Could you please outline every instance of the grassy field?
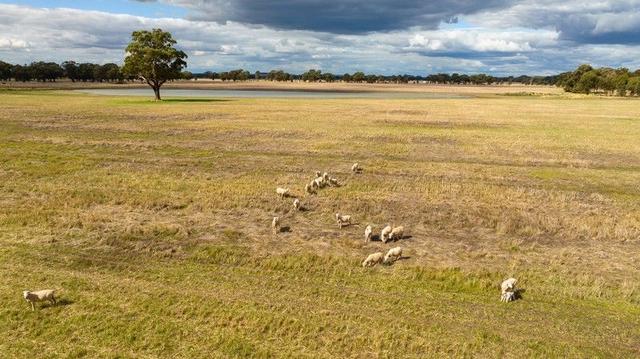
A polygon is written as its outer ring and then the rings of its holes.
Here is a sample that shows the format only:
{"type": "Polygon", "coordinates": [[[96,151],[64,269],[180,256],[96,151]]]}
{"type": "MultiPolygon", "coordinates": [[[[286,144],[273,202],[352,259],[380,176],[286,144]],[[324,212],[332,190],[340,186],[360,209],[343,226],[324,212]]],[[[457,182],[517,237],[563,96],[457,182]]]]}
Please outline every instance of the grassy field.
{"type": "Polygon", "coordinates": [[[640,101],[631,99],[564,96],[521,96],[478,93],[471,99],[391,100],[311,100],[307,99],[173,100],[155,103],[146,99],[91,96],[62,91],[0,90],[0,352],[5,357],[292,357],[296,358],[393,357],[638,357],[640,353],[640,101]],[[372,224],[376,233],[387,223],[405,226],[408,238],[389,244],[363,242],[364,226],[372,224]],[[34,313],[20,295],[23,289],[57,288],[61,302],[56,306],[41,305],[34,313]],[[408,257],[392,265],[363,269],[360,264],[366,255],[400,245],[408,257]],[[317,196],[304,196],[303,188],[316,170],[327,171],[342,181],[342,187],[322,189],[317,196]],[[523,299],[507,304],[499,302],[499,282],[514,275],[524,290],[523,299]],[[290,187],[309,210],[294,213],[290,199],[280,200],[275,193],[275,186],[290,187]],[[338,230],[332,215],[337,211],[354,216],[358,224],[338,230]],[[291,231],[272,236],[269,223],[276,214],[291,231]],[[365,171],[357,176],[348,169],[358,161],[365,171]]]}

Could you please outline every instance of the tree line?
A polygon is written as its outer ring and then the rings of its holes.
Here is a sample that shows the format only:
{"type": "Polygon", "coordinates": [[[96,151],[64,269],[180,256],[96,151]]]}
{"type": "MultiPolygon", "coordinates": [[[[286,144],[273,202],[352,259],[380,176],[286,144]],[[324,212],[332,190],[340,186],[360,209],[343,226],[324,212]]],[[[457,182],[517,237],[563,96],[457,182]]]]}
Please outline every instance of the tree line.
{"type": "Polygon", "coordinates": [[[424,82],[434,84],[451,84],[470,85],[504,84],[517,83],[535,85],[555,85],[559,75],[551,76],[517,76],[498,77],[485,74],[476,74],[470,75],[454,73],[450,74],[442,73],[425,76],[403,74],[399,75],[387,75],[367,74],[363,72],[347,73],[339,75],[315,69],[311,69],[301,74],[293,74],[279,70],[273,70],[267,73],[258,71],[253,74],[243,68],[231,71],[218,73],[210,71],[191,75],[195,78],[230,81],[265,80],[281,82],[294,81],[317,82],[334,82],[338,81],[352,83],[397,83],[424,82]]]}
{"type": "Polygon", "coordinates": [[[621,68],[615,69],[606,67],[598,68],[593,68],[591,65],[583,64],[573,71],[560,74],[556,85],[563,87],[566,92],[590,94],[591,93],[598,93],[606,95],[629,96],[636,96],[640,95],[640,69],[633,72],[626,68],[621,68]]]}
{"type": "MultiPolygon", "coordinates": [[[[44,82],[54,82],[59,79],[66,78],[74,82],[114,82],[121,83],[125,81],[133,81],[138,77],[125,74],[122,67],[114,63],[99,64],[89,63],[78,63],[74,61],[66,61],[61,64],[40,61],[25,65],[18,64],[14,65],[0,60],[0,80],[5,81],[13,80],[19,82],[37,81],[44,82]]],[[[190,72],[183,71],[181,77],[187,79],[194,78],[190,72]]]]}

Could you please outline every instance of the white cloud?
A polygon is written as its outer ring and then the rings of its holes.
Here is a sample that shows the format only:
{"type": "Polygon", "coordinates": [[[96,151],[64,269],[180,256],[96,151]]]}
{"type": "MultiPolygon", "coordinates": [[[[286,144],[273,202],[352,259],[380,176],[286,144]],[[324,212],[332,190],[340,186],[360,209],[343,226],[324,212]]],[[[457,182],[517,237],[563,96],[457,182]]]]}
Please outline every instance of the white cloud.
{"type": "MultiPolygon", "coordinates": [[[[206,70],[219,71],[243,67],[250,71],[278,69],[294,72],[317,68],[335,73],[360,71],[389,74],[398,73],[424,74],[436,72],[492,72],[496,74],[549,74],[568,70],[584,62],[612,66],[640,67],[640,46],[633,44],[585,44],[563,38],[562,30],[548,24],[532,13],[530,28],[525,27],[527,11],[533,11],[531,5],[521,4],[494,13],[462,18],[473,26],[449,24],[438,30],[426,30],[414,27],[396,31],[338,35],[319,32],[295,30],[279,30],[263,26],[247,25],[235,22],[220,23],[173,18],[152,18],[68,9],[46,9],[0,4],[0,59],[17,64],[39,60],[62,62],[67,60],[120,63],[124,57],[124,50],[132,31],[159,27],[171,32],[181,48],[187,52],[189,67],[192,71],[206,70]]],[[[600,14],[591,31],[608,33],[636,27],[637,20],[633,17],[612,17],[600,14]]],[[[576,11],[544,0],[542,9],[550,14],[565,11],[572,14],[576,11]]],[[[623,14],[609,4],[583,6],[585,13],[602,9],[623,14]]]]}

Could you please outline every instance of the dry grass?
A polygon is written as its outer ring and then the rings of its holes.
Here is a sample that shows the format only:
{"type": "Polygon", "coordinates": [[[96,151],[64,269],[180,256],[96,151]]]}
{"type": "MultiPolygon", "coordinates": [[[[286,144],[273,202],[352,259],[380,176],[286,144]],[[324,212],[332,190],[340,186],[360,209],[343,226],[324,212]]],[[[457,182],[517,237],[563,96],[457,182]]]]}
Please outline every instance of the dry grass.
{"type": "Polygon", "coordinates": [[[637,100],[621,99],[483,95],[472,99],[404,100],[325,100],[249,99],[222,101],[153,103],[144,99],[111,98],[43,91],[0,91],[0,256],[0,301],[7,303],[0,311],[0,351],[16,357],[38,352],[45,356],[233,357],[498,356],[638,356],[640,335],[637,253],[640,247],[640,107],[637,100]],[[358,265],[367,254],[399,244],[363,243],[362,233],[369,222],[377,234],[386,223],[403,224],[409,237],[400,243],[408,257],[392,266],[365,271],[358,265]],[[20,300],[21,289],[60,288],[66,305],[30,313],[20,300]],[[501,306],[497,286],[506,276],[516,276],[526,290],[523,301],[501,306]],[[317,196],[303,197],[303,188],[317,170],[331,172],[344,186],[321,190],[317,196]],[[290,200],[279,200],[274,187],[290,187],[310,210],[294,213],[290,200]],[[339,231],[332,218],[335,211],[353,215],[358,223],[339,231]],[[269,225],[276,214],[291,231],[273,237],[269,225]],[[365,167],[363,175],[350,174],[353,161],[365,167]]]}

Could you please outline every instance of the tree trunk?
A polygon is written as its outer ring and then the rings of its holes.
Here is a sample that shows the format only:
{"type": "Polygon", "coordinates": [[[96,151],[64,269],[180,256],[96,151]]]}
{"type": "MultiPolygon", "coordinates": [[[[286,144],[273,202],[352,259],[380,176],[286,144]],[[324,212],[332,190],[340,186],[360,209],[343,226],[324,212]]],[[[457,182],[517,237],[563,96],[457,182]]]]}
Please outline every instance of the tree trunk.
{"type": "Polygon", "coordinates": [[[160,86],[154,86],[153,88],[155,96],[155,100],[157,101],[161,101],[160,90],[160,86]]]}

